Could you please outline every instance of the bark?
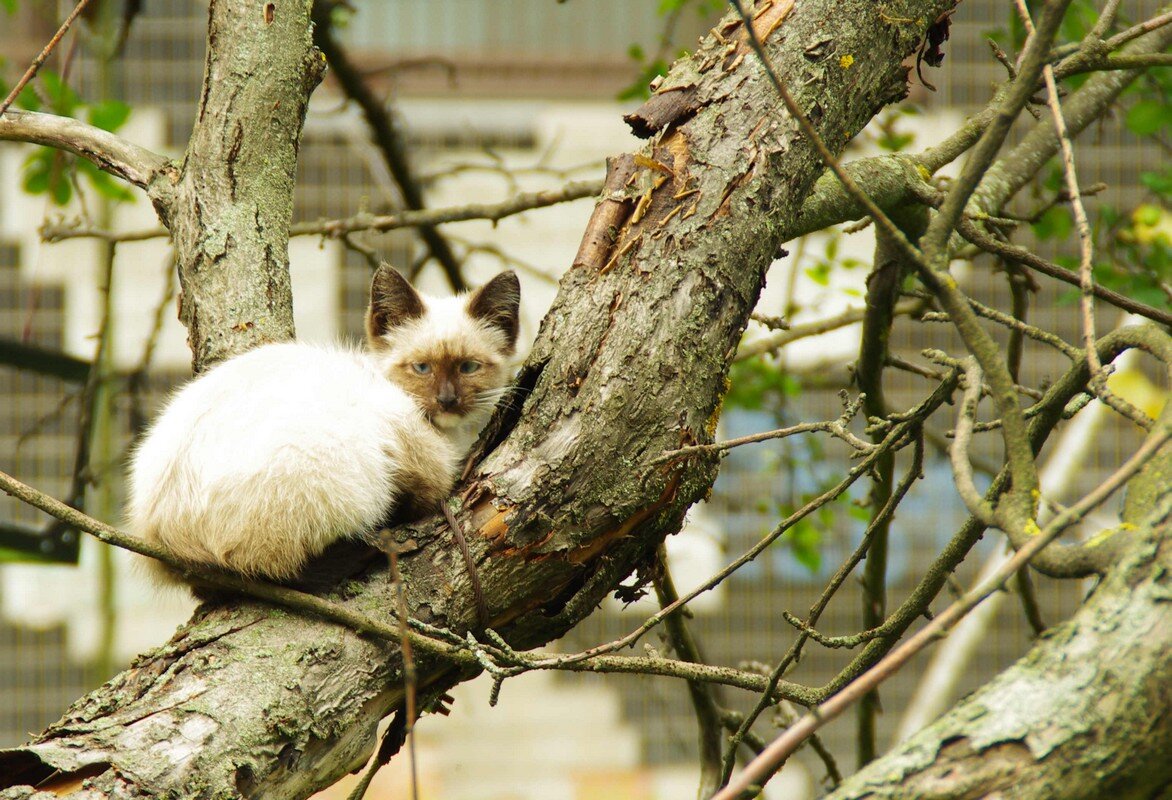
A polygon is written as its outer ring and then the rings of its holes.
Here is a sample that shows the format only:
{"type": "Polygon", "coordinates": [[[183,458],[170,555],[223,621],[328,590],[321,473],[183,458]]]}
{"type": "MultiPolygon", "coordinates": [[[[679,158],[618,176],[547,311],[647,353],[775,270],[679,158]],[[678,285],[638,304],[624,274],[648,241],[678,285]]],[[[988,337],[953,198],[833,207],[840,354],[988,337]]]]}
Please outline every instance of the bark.
{"type": "Polygon", "coordinates": [[[321,54],[313,46],[309,21],[311,0],[257,3],[249,0],[216,0],[210,4],[208,47],[202,96],[177,187],[168,205],[158,211],[170,230],[177,254],[181,289],[180,317],[187,328],[196,373],[217,361],[263,343],[291,339],[294,335],[288,256],[288,241],[298,145],[309,97],[325,69],[321,54]]]}
{"type": "MultiPolygon", "coordinates": [[[[1008,800],[1063,800],[1160,797],[1172,787],[1172,658],[1172,632],[1168,609],[1168,579],[1172,563],[1172,448],[1169,444],[1130,485],[1124,518],[1128,525],[1114,535],[1129,537],[1129,547],[1073,619],[1049,631],[1025,657],[931,725],[846,781],[830,799],[918,797],[927,800],[952,800],[994,796],[1008,800]]],[[[1172,406],[1162,415],[1162,425],[1172,425],[1172,406]]]]}
{"type": "MultiPolygon", "coordinates": [[[[656,118],[654,137],[640,157],[612,159],[606,190],[521,375],[516,393],[483,436],[480,461],[464,487],[458,514],[476,561],[493,625],[518,649],[549,641],[571,628],[678,527],[686,508],[709,490],[717,467],[711,457],[656,464],[663,451],[712,439],[731,358],[773,255],[823,166],[786,113],[731,17],[664,81],[656,97],[685,92],[688,100],[656,118]]],[[[337,780],[369,756],[376,722],[400,704],[403,694],[400,653],[344,627],[245,600],[204,606],[173,640],[79,702],[28,746],[0,753],[1,797],[23,797],[55,771],[54,787],[83,779],[91,797],[302,797],[337,780]]],[[[253,343],[290,334],[284,251],[296,134],[305,105],[296,99],[315,77],[303,6],[276,4],[276,21],[240,20],[238,29],[223,26],[226,3],[213,4],[207,89],[179,191],[182,198],[169,219],[183,260],[184,307],[198,366],[253,343]],[[289,24],[290,52],[259,57],[267,30],[289,24]],[[262,91],[258,85],[286,81],[295,87],[282,106],[262,91]]],[[[872,0],[762,4],[754,21],[776,67],[831,148],[837,152],[883,105],[906,91],[903,59],[917,48],[927,23],[954,5],[953,0],[906,0],[877,7],[872,0]]],[[[430,521],[395,530],[411,617],[461,632],[475,626],[476,610],[462,560],[443,524],[430,521]]],[[[394,619],[385,569],[376,568],[334,591],[331,597],[386,624],[394,619]]],[[[421,653],[416,668],[426,690],[437,691],[467,676],[467,669],[421,653]]]]}

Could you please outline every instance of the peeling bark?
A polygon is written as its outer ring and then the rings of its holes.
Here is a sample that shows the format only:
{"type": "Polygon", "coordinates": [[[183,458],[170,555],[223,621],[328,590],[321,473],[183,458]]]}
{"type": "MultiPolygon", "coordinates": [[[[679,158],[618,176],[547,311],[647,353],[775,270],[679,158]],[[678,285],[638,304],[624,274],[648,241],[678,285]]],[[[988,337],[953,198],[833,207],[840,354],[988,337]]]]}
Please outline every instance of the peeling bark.
{"type": "MultiPolygon", "coordinates": [[[[680,526],[686,508],[709,491],[717,466],[711,457],[656,465],[663,451],[712,439],[731,358],[774,254],[823,165],[786,112],[731,17],[665,80],[661,93],[688,86],[696,108],[662,127],[644,151],[615,171],[571,269],[565,276],[513,395],[482,438],[481,457],[463,488],[459,518],[478,567],[493,626],[519,649],[560,637],[680,526]]],[[[37,781],[85,781],[91,797],[304,797],[361,764],[372,748],[375,724],[402,700],[399,652],[332,624],[244,600],[203,607],[175,638],[75,705],[30,745],[0,753],[0,785],[14,786],[0,797],[25,797],[37,781]]],[[[238,31],[223,27],[234,4],[219,0],[212,7],[208,84],[180,189],[185,198],[170,219],[183,260],[184,311],[198,367],[257,342],[290,335],[285,242],[296,135],[305,106],[286,105],[317,78],[303,4],[277,3],[273,25],[291,24],[289,52],[268,53],[259,12],[238,31]],[[289,96],[273,85],[284,81],[295,85],[289,96]]],[[[926,26],[955,0],[903,0],[876,6],[872,0],[813,1],[764,5],[755,22],[780,75],[836,152],[891,98],[904,90],[903,58],[916,50],[926,26]]],[[[476,625],[476,607],[460,553],[439,521],[395,529],[412,617],[463,632],[476,625]]],[[[375,568],[335,589],[331,597],[381,621],[393,620],[386,569],[375,568]]],[[[438,691],[466,677],[450,664],[422,654],[416,664],[422,687],[438,691]]]]}

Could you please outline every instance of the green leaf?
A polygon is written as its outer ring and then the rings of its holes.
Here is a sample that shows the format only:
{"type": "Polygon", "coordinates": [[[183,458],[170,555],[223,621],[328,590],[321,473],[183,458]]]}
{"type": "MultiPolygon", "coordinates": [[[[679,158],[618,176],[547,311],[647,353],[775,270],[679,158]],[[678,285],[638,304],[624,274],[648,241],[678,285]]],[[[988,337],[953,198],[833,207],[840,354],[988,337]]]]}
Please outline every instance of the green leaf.
{"type": "Polygon", "coordinates": [[[908,133],[884,132],[877,140],[878,147],[891,152],[899,152],[915,141],[915,135],[908,133]]]}
{"type": "Polygon", "coordinates": [[[62,169],[49,183],[50,195],[56,205],[61,206],[65,206],[70,202],[73,192],[73,185],[62,169]]]}
{"type": "Polygon", "coordinates": [[[820,548],[822,537],[819,529],[806,518],[796,523],[786,534],[792,551],[798,562],[814,573],[818,572],[822,566],[820,548]]]}
{"type": "Polygon", "coordinates": [[[812,267],[805,270],[805,274],[813,281],[819,285],[825,287],[829,285],[830,264],[826,262],[822,262],[812,267]]]}
{"type": "Polygon", "coordinates": [[[1073,219],[1070,210],[1063,206],[1054,206],[1047,210],[1038,221],[1032,225],[1035,234],[1040,239],[1057,239],[1062,240],[1068,238],[1073,230],[1073,219]]]}
{"type": "Polygon", "coordinates": [[[1150,100],[1136,103],[1128,110],[1125,121],[1128,129],[1133,133],[1139,136],[1153,135],[1172,122],[1172,109],[1167,102],[1150,100]]]}
{"type": "Polygon", "coordinates": [[[48,190],[51,168],[45,157],[49,151],[40,150],[27,157],[24,166],[24,174],[22,184],[24,191],[30,194],[41,194],[48,190]]]}
{"type": "Polygon", "coordinates": [[[0,5],[9,15],[13,15],[17,9],[17,0],[0,0],[0,5]]]}
{"type": "Polygon", "coordinates": [[[88,119],[91,124],[104,130],[112,132],[116,131],[126,122],[131,110],[128,104],[118,101],[104,101],[90,106],[88,110],[88,119]]]}
{"type": "Polygon", "coordinates": [[[134,194],[129,188],[119,180],[87,161],[77,161],[79,172],[85,176],[96,191],[101,195],[117,202],[123,202],[133,200],[134,194]]]}
{"type": "Polygon", "coordinates": [[[68,171],[71,167],[59,151],[46,148],[41,148],[31,154],[25,161],[22,185],[25,191],[30,194],[47,194],[56,205],[66,205],[72,197],[73,190],[68,171]]]}
{"type": "Polygon", "coordinates": [[[17,563],[35,563],[44,564],[49,560],[44,555],[34,552],[27,552],[13,548],[0,546],[0,564],[17,563]]]}
{"type": "Polygon", "coordinates": [[[14,104],[20,108],[27,111],[39,111],[42,106],[40,98],[32,86],[26,85],[17,96],[14,104]]]}
{"type": "Polygon", "coordinates": [[[1145,172],[1140,174],[1140,182],[1150,190],[1163,197],[1167,197],[1172,195],[1172,168],[1161,174],[1156,172],[1145,172]]]}
{"type": "Polygon", "coordinates": [[[49,105],[55,113],[65,116],[73,116],[76,108],[79,103],[79,96],[56,72],[43,68],[38,74],[43,87],[49,99],[49,105]]]}

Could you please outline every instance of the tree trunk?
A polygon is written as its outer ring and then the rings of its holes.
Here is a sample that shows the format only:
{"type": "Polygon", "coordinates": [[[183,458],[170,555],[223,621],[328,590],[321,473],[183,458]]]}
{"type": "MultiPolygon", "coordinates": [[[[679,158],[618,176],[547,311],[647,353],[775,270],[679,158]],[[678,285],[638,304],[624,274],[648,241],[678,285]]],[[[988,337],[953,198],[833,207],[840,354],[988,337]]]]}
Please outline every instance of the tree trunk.
{"type": "MultiPolygon", "coordinates": [[[[670,74],[633,122],[654,137],[641,156],[612,159],[604,193],[507,406],[485,433],[480,461],[463,487],[459,515],[479,570],[492,624],[515,648],[531,647],[565,634],[678,527],[687,507],[708,492],[717,470],[714,458],[657,462],[664,451],[711,439],[724,393],[727,369],[770,262],[823,166],[813,147],[785,111],[736,19],[730,17],[670,74]]],[[[376,723],[400,704],[404,690],[399,650],[339,625],[251,601],[202,607],[173,640],[79,702],[29,745],[0,753],[0,785],[33,784],[60,770],[59,782],[87,776],[91,797],[304,797],[361,765],[370,753],[376,723]]],[[[263,313],[287,314],[283,243],[272,245],[277,218],[285,220],[291,165],[281,161],[273,172],[220,136],[209,144],[224,162],[207,167],[217,180],[191,183],[190,202],[176,205],[170,219],[187,273],[184,305],[197,365],[290,329],[262,321],[263,313]],[[223,293],[206,273],[228,262],[248,271],[216,273],[241,285],[223,293]],[[253,182],[263,183],[266,201],[233,196],[253,182]],[[233,310],[245,295],[249,310],[233,310]]],[[[915,51],[928,25],[955,0],[814,0],[798,3],[761,3],[754,24],[775,66],[832,150],[839,151],[881,107],[906,91],[905,58],[915,51]]],[[[411,618],[460,632],[476,627],[476,607],[462,560],[444,525],[431,521],[394,530],[411,618]]],[[[269,105],[227,99],[213,110],[214,87],[200,107],[225,132],[298,125],[303,106],[275,113],[269,105]]],[[[330,597],[389,625],[394,617],[386,569],[374,569],[330,597]]],[[[425,653],[416,655],[420,686],[437,691],[475,671],[425,653]]],[[[234,52],[227,42],[254,33],[217,27],[214,3],[211,49],[234,52]]],[[[302,51],[284,55],[309,87],[307,55],[302,51]]],[[[0,793],[2,798],[29,796],[28,785],[0,793]]],[[[279,141],[296,148],[289,127],[279,141]]],[[[293,13],[278,2],[277,19],[293,13]]],[[[308,41],[308,29],[289,34],[308,41]]]]}
{"type": "Polygon", "coordinates": [[[263,343],[294,338],[288,247],[298,146],[310,95],[325,69],[324,59],[313,45],[310,27],[311,0],[257,3],[251,0],[215,0],[210,4],[208,46],[202,95],[177,186],[160,215],[172,233],[181,283],[180,317],[187,329],[195,371],[263,343]]]}

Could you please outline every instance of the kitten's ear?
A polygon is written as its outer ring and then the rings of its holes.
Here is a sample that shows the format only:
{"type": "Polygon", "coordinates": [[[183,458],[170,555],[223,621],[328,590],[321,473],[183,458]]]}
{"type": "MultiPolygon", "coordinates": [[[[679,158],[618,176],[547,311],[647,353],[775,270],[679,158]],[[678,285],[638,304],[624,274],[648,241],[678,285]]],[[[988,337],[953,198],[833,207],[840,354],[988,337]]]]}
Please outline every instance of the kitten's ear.
{"type": "Polygon", "coordinates": [[[467,304],[468,314],[472,317],[483,321],[498,328],[505,334],[507,342],[506,353],[511,353],[517,338],[519,323],[520,284],[516,274],[510,270],[496,276],[470,296],[467,304]]]}
{"type": "Polygon", "coordinates": [[[425,310],[423,302],[419,294],[395,269],[384,263],[377,269],[372,280],[370,294],[370,303],[366,316],[366,330],[370,344],[376,345],[387,331],[423,315],[425,310]]]}

